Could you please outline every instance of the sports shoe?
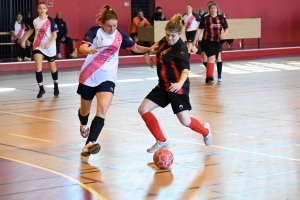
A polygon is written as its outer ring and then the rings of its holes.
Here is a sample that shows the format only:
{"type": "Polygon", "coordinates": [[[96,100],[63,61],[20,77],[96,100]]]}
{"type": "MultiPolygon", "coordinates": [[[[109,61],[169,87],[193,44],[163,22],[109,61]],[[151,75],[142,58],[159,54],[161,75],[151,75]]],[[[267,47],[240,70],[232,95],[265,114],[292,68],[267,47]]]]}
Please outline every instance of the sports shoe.
{"type": "Polygon", "coordinates": [[[56,83],[54,86],[54,96],[59,96],[59,92],[58,85],[56,83]]]}
{"type": "Polygon", "coordinates": [[[31,61],[31,58],[25,57],[24,56],[24,61],[31,61]]]}
{"type": "Polygon", "coordinates": [[[57,55],[57,59],[62,59],[61,53],[58,53],[57,55]]]}
{"type": "Polygon", "coordinates": [[[212,85],[214,84],[214,77],[212,76],[208,78],[206,78],[206,83],[212,85]]]}
{"type": "Polygon", "coordinates": [[[100,151],[101,147],[99,143],[91,142],[90,142],[84,146],[81,153],[81,156],[87,157],[91,155],[92,154],[96,154],[100,151]]]}
{"type": "Polygon", "coordinates": [[[165,142],[161,142],[158,140],[156,140],[156,142],[151,148],[147,149],[148,154],[149,153],[153,153],[162,148],[168,149],[170,148],[169,143],[169,142],[167,139],[165,142]]]}
{"type": "Polygon", "coordinates": [[[41,98],[45,93],[45,91],[43,87],[42,89],[40,89],[38,94],[37,97],[37,98],[41,98]]]}
{"type": "Polygon", "coordinates": [[[70,59],[73,59],[77,58],[75,54],[73,53],[71,54],[70,55],[70,59]]]}
{"type": "Polygon", "coordinates": [[[209,132],[207,136],[205,137],[203,137],[204,142],[206,146],[207,146],[211,145],[213,138],[210,128],[210,127],[209,123],[205,122],[204,121],[203,126],[207,129],[208,129],[209,132]]]}
{"type": "Polygon", "coordinates": [[[17,61],[20,62],[22,61],[22,58],[21,57],[17,57],[17,61]]]}
{"type": "Polygon", "coordinates": [[[218,82],[222,82],[222,77],[220,76],[218,76],[218,82]]]}
{"type": "Polygon", "coordinates": [[[80,125],[80,131],[81,135],[83,138],[87,138],[89,135],[90,130],[88,125],[80,125]]]}

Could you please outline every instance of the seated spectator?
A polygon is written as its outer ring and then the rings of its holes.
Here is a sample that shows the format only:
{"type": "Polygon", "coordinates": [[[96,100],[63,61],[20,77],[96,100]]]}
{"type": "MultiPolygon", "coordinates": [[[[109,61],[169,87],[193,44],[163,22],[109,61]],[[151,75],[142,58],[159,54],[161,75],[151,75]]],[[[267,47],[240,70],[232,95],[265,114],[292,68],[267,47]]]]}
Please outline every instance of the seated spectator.
{"type": "Polygon", "coordinates": [[[154,25],[154,21],[166,21],[166,17],[164,16],[162,12],[162,9],[159,5],[157,8],[156,6],[156,11],[150,19],[150,24],[151,22],[152,26],[154,25]]]}
{"type": "Polygon", "coordinates": [[[134,17],[131,25],[130,35],[132,39],[133,39],[135,43],[138,43],[139,41],[137,33],[138,29],[138,27],[151,26],[150,22],[144,17],[143,12],[142,10],[139,10],[136,17],[134,17]]]}
{"type": "Polygon", "coordinates": [[[21,58],[24,58],[24,61],[31,61],[30,50],[30,43],[27,39],[26,42],[26,48],[24,49],[20,47],[21,41],[22,43],[22,38],[27,31],[28,29],[23,20],[23,17],[21,13],[17,13],[15,22],[11,24],[10,30],[12,37],[11,36],[11,41],[16,44],[17,44],[18,53],[17,54],[17,59],[18,61],[22,61],[23,59],[21,58]]]}
{"type": "Polygon", "coordinates": [[[56,22],[59,32],[57,32],[56,45],[57,55],[57,59],[62,59],[62,57],[60,51],[60,43],[64,43],[68,45],[70,52],[70,58],[77,58],[75,54],[74,53],[73,42],[71,38],[67,36],[68,32],[66,23],[62,18],[62,13],[60,10],[58,13],[57,11],[56,18],[53,20],[56,22]]]}

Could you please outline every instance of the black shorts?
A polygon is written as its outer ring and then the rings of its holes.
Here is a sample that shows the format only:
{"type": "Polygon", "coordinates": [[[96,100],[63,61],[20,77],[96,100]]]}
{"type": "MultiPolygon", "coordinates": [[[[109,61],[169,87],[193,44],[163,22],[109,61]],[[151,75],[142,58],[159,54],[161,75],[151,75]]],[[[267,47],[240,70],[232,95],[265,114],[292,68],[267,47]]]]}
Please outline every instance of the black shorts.
{"type": "Polygon", "coordinates": [[[185,33],[187,42],[191,42],[191,44],[194,40],[196,32],[196,30],[192,31],[186,31],[185,33]]]}
{"type": "Polygon", "coordinates": [[[41,54],[45,57],[45,61],[46,60],[49,62],[54,62],[56,60],[56,56],[51,57],[47,56],[44,54],[39,50],[34,50],[33,52],[33,56],[35,54],[41,54]]]}
{"type": "Polygon", "coordinates": [[[215,55],[217,60],[219,53],[221,47],[221,43],[220,42],[216,42],[207,40],[202,40],[202,45],[205,53],[207,57],[209,57],[215,55]]]}
{"type": "Polygon", "coordinates": [[[186,110],[192,110],[191,105],[189,100],[189,96],[184,94],[177,94],[173,92],[169,92],[157,87],[153,89],[152,90],[145,98],[150,100],[158,105],[163,108],[167,106],[170,103],[172,107],[173,113],[176,114],[186,110]]]}
{"type": "Polygon", "coordinates": [[[87,86],[83,84],[79,83],[77,91],[77,93],[81,95],[81,97],[85,100],[93,100],[94,96],[99,92],[112,92],[110,93],[114,94],[115,87],[115,83],[111,81],[106,81],[104,82],[103,82],[97,86],[93,87],[87,86]]]}

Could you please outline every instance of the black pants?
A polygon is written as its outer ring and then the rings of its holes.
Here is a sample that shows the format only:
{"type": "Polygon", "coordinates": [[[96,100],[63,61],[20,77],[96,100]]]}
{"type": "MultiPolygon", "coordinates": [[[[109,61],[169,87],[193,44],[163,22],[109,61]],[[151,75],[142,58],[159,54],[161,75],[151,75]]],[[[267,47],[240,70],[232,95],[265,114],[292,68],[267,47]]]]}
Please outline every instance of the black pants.
{"type": "Polygon", "coordinates": [[[73,42],[71,38],[69,37],[65,37],[65,41],[61,41],[62,37],[61,36],[57,36],[56,43],[57,54],[60,53],[60,43],[64,43],[69,47],[70,53],[71,54],[72,54],[74,49],[73,48],[73,42]]]}

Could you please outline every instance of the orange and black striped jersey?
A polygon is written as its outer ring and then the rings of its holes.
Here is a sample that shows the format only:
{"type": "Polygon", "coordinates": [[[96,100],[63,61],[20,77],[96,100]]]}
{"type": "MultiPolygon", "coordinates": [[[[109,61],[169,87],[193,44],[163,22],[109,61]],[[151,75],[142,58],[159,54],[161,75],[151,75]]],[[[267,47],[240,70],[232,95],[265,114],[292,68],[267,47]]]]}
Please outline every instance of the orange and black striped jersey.
{"type": "Polygon", "coordinates": [[[219,15],[219,14],[215,17],[210,16],[212,15],[207,15],[203,17],[199,25],[199,29],[204,29],[203,36],[202,40],[208,40],[218,42],[220,41],[220,36],[222,29],[227,29],[228,27],[227,21],[224,15],[219,15]]]}
{"type": "MultiPolygon", "coordinates": [[[[169,92],[169,88],[171,85],[171,83],[175,83],[179,82],[181,74],[184,69],[190,69],[189,57],[187,47],[181,38],[173,45],[169,45],[165,37],[159,41],[159,46],[156,53],[157,65],[157,73],[159,80],[157,87],[161,88],[169,92]]],[[[189,91],[190,83],[188,77],[182,87],[176,94],[184,94],[188,95],[189,91]]]]}

